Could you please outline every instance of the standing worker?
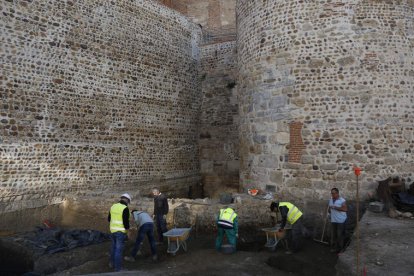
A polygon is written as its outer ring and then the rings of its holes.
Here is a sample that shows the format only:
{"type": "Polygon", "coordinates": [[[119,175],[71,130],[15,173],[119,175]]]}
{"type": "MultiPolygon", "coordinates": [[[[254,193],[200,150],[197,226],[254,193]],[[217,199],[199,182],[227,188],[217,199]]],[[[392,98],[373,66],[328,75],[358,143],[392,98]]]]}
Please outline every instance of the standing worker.
{"type": "Polygon", "coordinates": [[[163,243],[163,233],[167,232],[166,219],[166,215],[168,214],[169,208],[168,201],[164,194],[162,194],[158,188],[153,188],[152,191],[154,198],[154,215],[157,229],[158,237],[159,242],[156,243],[159,244],[159,245],[163,243]]]}
{"type": "Polygon", "coordinates": [[[279,231],[284,232],[287,221],[291,226],[292,224],[291,233],[288,239],[288,250],[284,253],[291,254],[296,252],[301,248],[303,236],[302,233],[304,227],[302,221],[302,217],[303,213],[294,205],[288,202],[271,202],[270,208],[272,212],[280,212],[282,220],[279,231]]]}
{"type": "Polygon", "coordinates": [[[220,212],[217,218],[218,235],[216,239],[216,243],[215,246],[217,251],[221,251],[222,241],[225,232],[228,242],[233,246],[233,252],[236,252],[236,247],[238,235],[238,215],[232,208],[228,207],[225,209],[220,209],[220,212]]]}
{"type": "Polygon", "coordinates": [[[342,197],[339,196],[339,190],[336,188],[331,188],[331,198],[329,201],[329,208],[328,212],[330,213],[331,221],[331,252],[339,253],[344,249],[345,229],[347,217],[347,209],[346,200],[342,197]]]}
{"type": "Polygon", "coordinates": [[[110,262],[110,267],[117,271],[121,271],[122,267],[122,255],[125,241],[127,237],[127,231],[129,228],[129,212],[128,205],[131,201],[131,197],[127,192],[121,195],[120,201],[112,206],[108,215],[108,222],[110,222],[111,241],[110,262]]]}
{"type": "Polygon", "coordinates": [[[134,210],[130,213],[132,213],[133,217],[138,228],[138,232],[135,244],[130,256],[124,256],[126,261],[134,262],[136,256],[140,249],[141,244],[147,234],[151,250],[152,255],[152,259],[155,261],[158,259],[153,231],[154,229],[154,224],[152,219],[148,213],[141,211],[134,210]]]}

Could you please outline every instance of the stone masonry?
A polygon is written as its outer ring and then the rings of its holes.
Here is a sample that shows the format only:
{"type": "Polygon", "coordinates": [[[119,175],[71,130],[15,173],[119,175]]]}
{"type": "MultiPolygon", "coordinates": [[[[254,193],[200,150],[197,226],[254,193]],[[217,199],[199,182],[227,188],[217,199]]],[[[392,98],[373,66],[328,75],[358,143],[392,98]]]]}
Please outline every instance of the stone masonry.
{"type": "Polygon", "coordinates": [[[236,18],[235,14],[236,0],[156,0],[166,6],[176,10],[185,15],[192,21],[202,26],[203,34],[203,39],[205,43],[214,43],[218,42],[231,41],[235,40],[236,34],[236,18]]]}
{"type": "Polygon", "coordinates": [[[205,196],[216,197],[221,193],[225,191],[237,192],[239,188],[239,149],[238,126],[238,110],[236,88],[237,70],[236,47],[235,41],[229,42],[206,45],[202,46],[201,51],[201,79],[203,98],[201,111],[199,144],[200,152],[201,175],[205,196]]]}
{"type": "Polygon", "coordinates": [[[7,0],[0,5],[0,98],[0,176],[1,180],[0,212],[20,209],[52,203],[69,193],[84,193],[114,188],[121,189],[128,187],[147,192],[151,186],[161,186],[172,194],[186,193],[190,185],[198,185],[200,180],[198,150],[198,121],[201,99],[198,72],[200,66],[199,47],[201,36],[200,28],[176,12],[151,1],[142,0],[128,1],[124,0],[112,1],[83,0],[73,1],[43,1],[7,0]]]}
{"type": "Polygon", "coordinates": [[[170,196],[188,194],[202,179],[206,193],[211,196],[225,190],[256,188],[276,192],[278,198],[299,197],[311,200],[326,199],[330,188],[336,185],[348,199],[355,196],[355,178],[351,168],[357,164],[364,170],[359,180],[363,193],[375,190],[377,180],[398,174],[409,183],[413,180],[414,163],[413,156],[414,20],[414,2],[410,0],[389,1],[383,0],[308,1],[188,0],[51,1],[4,0],[0,6],[0,174],[0,212],[9,211],[58,203],[70,193],[88,194],[136,189],[138,194],[146,194],[151,186],[159,186],[170,196]]]}
{"type": "Polygon", "coordinates": [[[238,0],[237,5],[238,86],[240,118],[240,131],[241,185],[245,188],[252,186],[275,189],[279,195],[318,199],[329,198],[329,189],[336,186],[349,198],[355,197],[356,180],[352,169],[354,165],[361,166],[363,170],[360,180],[362,194],[375,188],[379,180],[396,174],[412,182],[414,170],[413,154],[414,146],[414,93],[414,0],[390,1],[362,1],[358,0],[336,1],[260,1],[238,0]],[[302,125],[299,138],[293,123],[302,125]]]}

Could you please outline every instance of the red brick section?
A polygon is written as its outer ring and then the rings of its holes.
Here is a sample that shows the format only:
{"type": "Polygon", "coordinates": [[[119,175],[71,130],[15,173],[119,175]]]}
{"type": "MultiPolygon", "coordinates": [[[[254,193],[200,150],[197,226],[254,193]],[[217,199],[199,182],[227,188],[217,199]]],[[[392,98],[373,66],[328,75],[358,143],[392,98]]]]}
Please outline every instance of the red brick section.
{"type": "Polygon", "coordinates": [[[305,147],[302,140],[301,131],[303,124],[302,122],[292,122],[290,125],[290,137],[289,158],[289,162],[296,163],[301,163],[302,151],[305,147]]]}
{"type": "Polygon", "coordinates": [[[164,5],[181,13],[185,15],[187,14],[187,1],[185,0],[158,0],[158,2],[164,5]]]}

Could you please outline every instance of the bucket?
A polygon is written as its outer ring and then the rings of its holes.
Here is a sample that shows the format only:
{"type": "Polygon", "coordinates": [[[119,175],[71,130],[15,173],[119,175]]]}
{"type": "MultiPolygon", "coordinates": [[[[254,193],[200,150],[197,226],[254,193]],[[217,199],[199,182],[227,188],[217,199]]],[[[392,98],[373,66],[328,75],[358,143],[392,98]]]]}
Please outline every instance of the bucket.
{"type": "Polygon", "coordinates": [[[231,254],[235,252],[236,251],[234,247],[232,246],[234,245],[229,244],[225,244],[221,246],[221,252],[225,254],[231,254]]]}

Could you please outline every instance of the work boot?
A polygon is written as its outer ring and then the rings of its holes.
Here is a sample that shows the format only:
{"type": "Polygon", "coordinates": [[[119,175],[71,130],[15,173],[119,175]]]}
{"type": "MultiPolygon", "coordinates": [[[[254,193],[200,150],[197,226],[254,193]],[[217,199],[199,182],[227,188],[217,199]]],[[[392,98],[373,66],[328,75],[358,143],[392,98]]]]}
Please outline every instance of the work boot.
{"type": "Polygon", "coordinates": [[[135,258],[134,258],[130,256],[126,256],[125,255],[124,260],[130,262],[135,262],[135,258]]]}

